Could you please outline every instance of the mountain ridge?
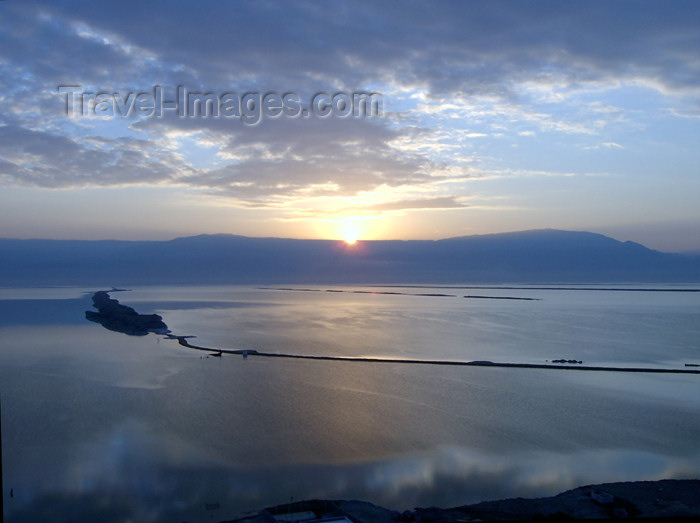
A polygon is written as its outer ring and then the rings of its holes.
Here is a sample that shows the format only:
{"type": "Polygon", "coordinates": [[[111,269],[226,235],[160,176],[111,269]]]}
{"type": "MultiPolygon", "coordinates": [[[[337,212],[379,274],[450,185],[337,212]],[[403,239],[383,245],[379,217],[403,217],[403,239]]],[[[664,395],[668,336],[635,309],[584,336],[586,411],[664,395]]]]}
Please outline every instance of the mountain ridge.
{"type": "Polygon", "coordinates": [[[456,237],[437,240],[368,240],[349,245],[342,241],[328,240],[251,237],[221,233],[180,237],[169,240],[82,240],[0,239],[0,286],[28,285],[118,284],[123,285],[149,284],[324,283],[387,283],[574,282],[700,282],[700,256],[656,251],[635,242],[622,241],[594,232],[538,229],[525,231],[456,237]]]}

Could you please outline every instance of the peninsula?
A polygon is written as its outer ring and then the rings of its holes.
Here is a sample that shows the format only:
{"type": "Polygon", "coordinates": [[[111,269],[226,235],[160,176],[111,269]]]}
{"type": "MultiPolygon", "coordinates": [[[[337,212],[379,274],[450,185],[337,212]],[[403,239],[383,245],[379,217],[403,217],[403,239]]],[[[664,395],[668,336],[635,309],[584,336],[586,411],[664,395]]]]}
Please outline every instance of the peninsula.
{"type": "Polygon", "coordinates": [[[137,313],[133,308],[120,304],[117,299],[112,299],[107,291],[98,291],[92,296],[93,306],[100,312],[88,311],[84,312],[86,319],[100,324],[107,329],[125,334],[137,336],[143,336],[151,332],[162,334],[166,334],[170,331],[160,315],[154,314],[145,315],[137,313]]]}

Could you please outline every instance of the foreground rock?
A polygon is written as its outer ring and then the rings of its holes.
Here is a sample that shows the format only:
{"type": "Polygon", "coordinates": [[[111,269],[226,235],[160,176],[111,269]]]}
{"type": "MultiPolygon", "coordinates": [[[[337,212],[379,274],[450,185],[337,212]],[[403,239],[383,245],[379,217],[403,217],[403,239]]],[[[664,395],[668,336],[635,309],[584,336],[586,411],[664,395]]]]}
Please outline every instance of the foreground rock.
{"type": "Polygon", "coordinates": [[[700,480],[661,480],[655,481],[612,483],[586,486],[567,491],[552,497],[531,499],[519,498],[485,502],[446,509],[438,508],[418,508],[400,513],[360,501],[345,501],[311,500],[276,506],[242,515],[235,519],[220,523],[256,523],[282,521],[313,521],[319,519],[360,523],[385,523],[400,522],[439,523],[477,521],[510,521],[540,519],[607,519],[633,517],[656,518],[700,518],[700,480]]]}
{"type": "Polygon", "coordinates": [[[444,522],[458,520],[514,520],[559,516],[580,519],[641,517],[700,517],[700,480],[663,480],[659,481],[614,483],[580,487],[548,498],[525,499],[521,498],[485,502],[446,510],[440,509],[416,509],[416,519],[422,521],[444,522]]]}
{"type": "Polygon", "coordinates": [[[130,335],[143,336],[150,332],[154,332],[163,334],[169,332],[168,328],[160,315],[155,314],[145,315],[137,313],[133,308],[119,304],[118,300],[111,299],[107,291],[97,291],[92,298],[94,307],[100,312],[88,311],[85,312],[85,316],[88,320],[99,323],[104,327],[110,330],[123,333],[130,335]]]}

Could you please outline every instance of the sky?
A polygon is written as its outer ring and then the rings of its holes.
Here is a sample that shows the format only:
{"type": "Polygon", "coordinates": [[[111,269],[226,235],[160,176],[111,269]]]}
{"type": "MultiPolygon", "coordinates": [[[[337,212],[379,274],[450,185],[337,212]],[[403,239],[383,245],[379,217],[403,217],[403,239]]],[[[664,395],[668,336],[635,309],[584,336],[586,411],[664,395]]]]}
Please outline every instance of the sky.
{"type": "Polygon", "coordinates": [[[0,1],[0,238],[163,240],[204,233],[327,239],[429,239],[545,228],[592,231],[666,251],[700,251],[700,2],[631,1],[313,2],[164,2],[25,1],[0,1]]]}

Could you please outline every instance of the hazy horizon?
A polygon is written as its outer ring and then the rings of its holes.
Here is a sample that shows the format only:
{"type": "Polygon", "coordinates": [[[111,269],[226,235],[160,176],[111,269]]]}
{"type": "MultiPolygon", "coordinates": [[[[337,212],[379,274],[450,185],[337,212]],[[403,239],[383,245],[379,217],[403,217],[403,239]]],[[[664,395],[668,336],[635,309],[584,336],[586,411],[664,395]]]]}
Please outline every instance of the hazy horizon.
{"type": "Polygon", "coordinates": [[[226,232],[214,232],[176,236],[152,237],[136,239],[130,238],[106,237],[85,238],[69,237],[0,237],[0,240],[17,240],[40,241],[44,240],[55,241],[97,241],[142,242],[166,242],[181,239],[205,236],[209,237],[226,236],[256,239],[272,239],[305,241],[314,240],[332,242],[338,242],[352,247],[356,244],[379,242],[392,242],[396,241],[403,242],[421,241],[432,242],[464,238],[489,237],[495,237],[545,231],[585,233],[603,236],[623,243],[628,242],[637,243],[649,249],[671,254],[700,254],[700,249],[690,249],[682,251],[670,251],[659,249],[647,244],[626,238],[622,238],[594,231],[584,230],[567,230],[552,228],[517,230],[497,232],[488,232],[475,234],[435,238],[394,238],[372,239],[356,239],[351,243],[341,238],[314,238],[273,236],[256,236],[226,232]]]}

